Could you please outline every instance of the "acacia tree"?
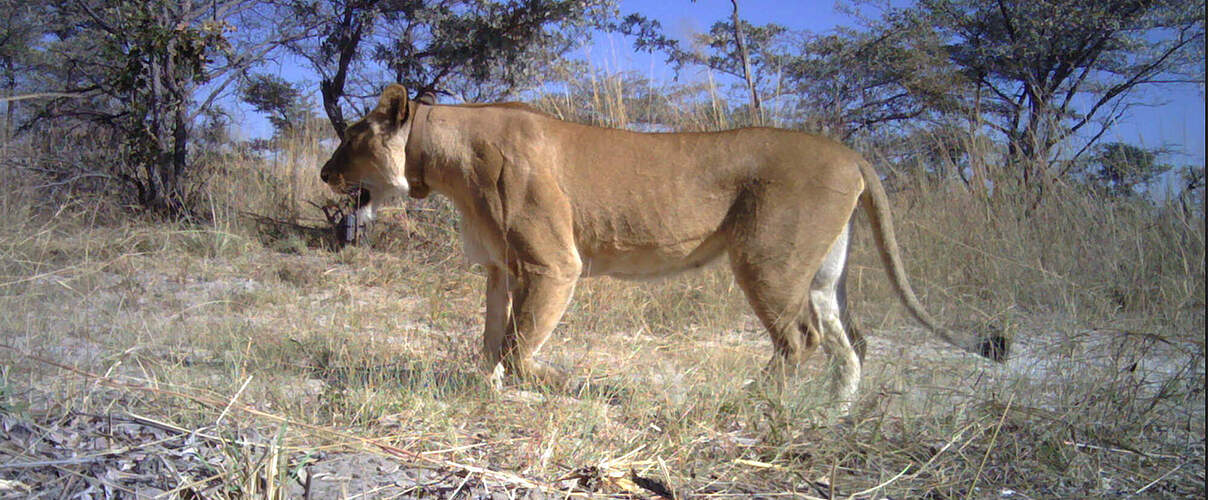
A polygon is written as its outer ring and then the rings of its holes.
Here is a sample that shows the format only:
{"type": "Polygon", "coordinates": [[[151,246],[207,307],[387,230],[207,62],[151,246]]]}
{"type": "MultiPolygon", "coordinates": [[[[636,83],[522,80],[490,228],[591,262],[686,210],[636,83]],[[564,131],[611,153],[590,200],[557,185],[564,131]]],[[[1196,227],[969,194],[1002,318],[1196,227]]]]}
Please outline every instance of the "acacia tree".
{"type": "Polygon", "coordinates": [[[744,26],[740,19],[738,1],[731,0],[732,8],[731,23],[734,41],[743,72],[743,78],[747,87],[752,119],[757,122],[762,122],[762,112],[761,105],[752,74],[750,60],[750,53],[747,47],[744,26]]]}
{"type": "Polygon", "coordinates": [[[751,123],[760,123],[763,111],[763,102],[767,96],[776,94],[791,59],[786,45],[792,32],[787,28],[776,24],[756,26],[737,18],[737,8],[729,21],[720,21],[713,24],[708,33],[696,34],[695,41],[701,50],[684,49],[677,43],[668,43],[663,46],[669,53],[669,58],[679,70],[688,65],[700,65],[730,76],[740,81],[747,100],[747,109],[751,123]]]}
{"type": "Polygon", "coordinates": [[[555,0],[282,0],[278,5],[311,27],[310,36],[289,45],[293,53],[307,61],[320,76],[323,107],[338,135],[346,128],[345,108],[365,103],[385,80],[392,79],[416,91],[434,91],[458,95],[469,100],[490,100],[505,96],[538,77],[540,70],[560,59],[591,26],[601,25],[613,12],[612,1],[555,0]],[[354,80],[369,83],[368,88],[349,88],[349,76],[358,75],[354,80]]]}
{"type": "Polygon", "coordinates": [[[388,3],[380,0],[281,0],[274,3],[278,9],[277,17],[298,19],[305,28],[305,35],[289,42],[284,45],[292,54],[305,60],[320,78],[319,85],[323,108],[337,135],[342,137],[347,124],[342,104],[348,93],[346,88],[350,71],[354,71],[354,65],[362,61],[364,53],[363,41],[372,35],[383,10],[388,3]]]}
{"type": "Polygon", "coordinates": [[[1022,185],[1042,189],[1050,176],[1067,173],[1137,100],[1137,92],[1148,86],[1175,83],[1203,83],[1204,3],[1173,0],[920,0],[916,7],[892,12],[883,26],[884,31],[934,30],[945,42],[944,55],[972,86],[963,103],[964,113],[999,132],[1008,146],[1007,166],[1022,185]]]}
{"type": "Polygon", "coordinates": [[[259,112],[264,113],[274,128],[275,134],[282,136],[293,132],[310,120],[313,115],[302,95],[301,91],[292,83],[276,75],[264,74],[255,74],[249,76],[240,91],[241,99],[259,112]]]}
{"type": "Polygon", "coordinates": [[[890,33],[872,33],[842,29],[823,35],[800,33],[786,65],[785,90],[795,98],[794,112],[805,118],[809,126],[845,140],[857,135],[872,132],[883,126],[912,122],[925,124],[935,121],[944,110],[950,109],[954,89],[958,88],[954,73],[946,69],[943,61],[936,58],[937,40],[926,31],[901,31],[890,33]]]}
{"type": "Polygon", "coordinates": [[[1172,165],[1157,162],[1161,152],[1125,143],[1110,142],[1098,145],[1083,168],[1090,186],[1110,196],[1123,197],[1135,195],[1137,187],[1152,184],[1157,178],[1171,169],[1172,165]]]}
{"type": "Polygon", "coordinates": [[[694,34],[692,47],[686,48],[676,39],[667,36],[659,22],[636,13],[628,15],[618,21],[607,23],[607,29],[633,38],[634,49],[641,52],[665,54],[667,62],[678,72],[689,66],[702,66],[742,81],[742,92],[747,100],[746,113],[752,123],[762,123],[764,116],[764,101],[769,96],[779,96],[784,77],[792,58],[786,46],[795,33],[787,28],[776,24],[754,26],[738,17],[737,2],[732,2],[733,9],[730,20],[714,22],[708,33],[694,34]]]}

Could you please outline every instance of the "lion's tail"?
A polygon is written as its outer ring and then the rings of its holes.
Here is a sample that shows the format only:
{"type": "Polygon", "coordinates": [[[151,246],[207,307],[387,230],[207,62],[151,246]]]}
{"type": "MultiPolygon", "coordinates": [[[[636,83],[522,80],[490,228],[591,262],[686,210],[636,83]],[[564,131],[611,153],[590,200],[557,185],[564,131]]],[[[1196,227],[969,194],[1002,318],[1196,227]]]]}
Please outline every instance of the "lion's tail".
{"type": "Polygon", "coordinates": [[[945,341],[959,348],[999,362],[1006,361],[1008,350],[1008,340],[1000,334],[993,334],[971,339],[960,339],[951,331],[941,326],[922,306],[910,285],[900,257],[900,251],[896,242],[889,201],[878,174],[868,162],[860,161],[860,168],[867,187],[861,197],[861,201],[872,225],[872,232],[876,241],[883,264],[898,295],[912,316],[945,341]]]}

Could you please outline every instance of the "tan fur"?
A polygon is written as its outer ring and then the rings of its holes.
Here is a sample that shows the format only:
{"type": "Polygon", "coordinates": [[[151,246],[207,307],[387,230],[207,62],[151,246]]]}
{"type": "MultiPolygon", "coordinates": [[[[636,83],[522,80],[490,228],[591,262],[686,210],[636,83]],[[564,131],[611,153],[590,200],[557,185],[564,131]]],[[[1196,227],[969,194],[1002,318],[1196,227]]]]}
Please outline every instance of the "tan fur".
{"type": "Polygon", "coordinates": [[[408,100],[405,89],[394,84],[384,92],[377,109],[351,127],[322,174],[338,190],[355,183],[370,189],[374,206],[404,192],[420,198],[431,190],[450,198],[462,216],[462,235],[468,257],[486,268],[488,284],[482,367],[496,384],[502,372],[559,385],[565,377],[532,359],[561,317],[579,277],[601,275],[641,279],[699,267],[725,253],[753,309],[770,332],[776,351],[768,368],[774,372],[792,372],[822,344],[836,367],[836,391],[844,403],[854,396],[860,365],[840,320],[842,268],[846,257],[849,219],[860,200],[873,215],[878,242],[901,296],[916,316],[935,327],[918,303],[900,268],[884,192],[871,167],[852,150],[824,137],[770,128],[753,128],[711,133],[646,134],[564,122],[520,104],[431,106],[408,100]]]}

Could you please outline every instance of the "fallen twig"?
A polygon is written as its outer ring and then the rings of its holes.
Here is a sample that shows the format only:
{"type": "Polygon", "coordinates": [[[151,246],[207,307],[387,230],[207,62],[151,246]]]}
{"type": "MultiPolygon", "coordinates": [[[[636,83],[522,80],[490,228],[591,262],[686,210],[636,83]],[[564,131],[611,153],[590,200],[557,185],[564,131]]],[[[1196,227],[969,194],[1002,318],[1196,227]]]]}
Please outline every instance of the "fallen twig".
{"type": "Polygon", "coordinates": [[[854,499],[860,496],[869,494],[879,490],[898,480],[905,475],[910,466],[908,464],[904,469],[894,476],[883,482],[873,487],[851,494],[846,498],[854,499]]]}
{"type": "Polygon", "coordinates": [[[1180,463],[1175,467],[1152,481],[1136,491],[1134,494],[1140,494],[1147,490],[1164,479],[1172,474],[1181,468],[1186,463],[1180,463]]]}
{"type": "Polygon", "coordinates": [[[1144,452],[1137,450],[1099,446],[1086,443],[1080,443],[1066,440],[1061,443],[1078,448],[1118,453],[1134,454],[1148,458],[1175,459],[1184,459],[1179,456],[1144,452]]]}

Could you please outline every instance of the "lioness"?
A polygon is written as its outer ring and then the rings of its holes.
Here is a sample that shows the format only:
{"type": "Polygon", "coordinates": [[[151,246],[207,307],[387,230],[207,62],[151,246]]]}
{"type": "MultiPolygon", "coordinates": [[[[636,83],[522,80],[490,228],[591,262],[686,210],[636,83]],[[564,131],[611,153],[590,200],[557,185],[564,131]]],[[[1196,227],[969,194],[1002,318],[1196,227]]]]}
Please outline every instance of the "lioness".
{"type": "Polygon", "coordinates": [[[781,376],[796,370],[821,344],[833,366],[831,393],[843,404],[854,399],[861,373],[862,340],[844,333],[844,273],[852,212],[860,202],[870,217],[880,252],[899,295],[913,316],[951,344],[999,361],[1005,356],[1006,340],[1000,336],[962,340],[937,325],[919,304],[905,276],[896,245],[885,192],[874,169],[855,152],[831,140],[806,133],[766,128],[751,128],[711,133],[638,133],[565,122],[520,104],[440,105],[411,100],[401,85],[386,87],[375,110],[348,128],[340,145],[321,170],[322,180],[341,193],[358,186],[369,192],[365,213],[405,195],[422,199],[432,190],[449,198],[462,216],[461,234],[467,257],[485,267],[488,285],[481,370],[497,388],[505,371],[518,377],[556,385],[564,382],[563,374],[533,359],[563,314],[578,279],[585,276],[652,277],[699,267],[726,253],[735,277],[776,347],[768,370],[781,376]]]}

